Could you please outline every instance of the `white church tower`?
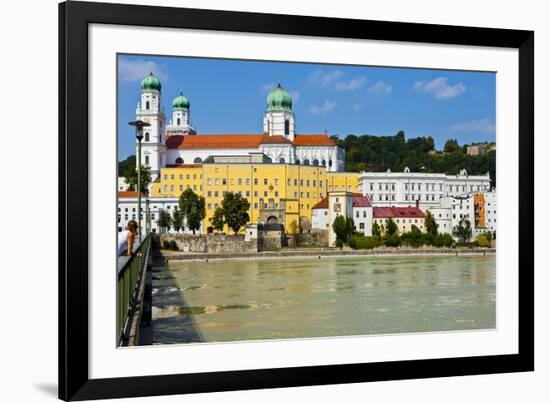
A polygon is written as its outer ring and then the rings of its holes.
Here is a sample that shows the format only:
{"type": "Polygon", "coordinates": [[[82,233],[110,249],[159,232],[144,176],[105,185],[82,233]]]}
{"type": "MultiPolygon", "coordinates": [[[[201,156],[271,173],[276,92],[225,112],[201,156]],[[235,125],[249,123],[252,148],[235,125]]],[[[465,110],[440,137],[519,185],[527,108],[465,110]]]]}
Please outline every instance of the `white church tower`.
{"type": "Polygon", "coordinates": [[[190,125],[190,103],[180,90],[180,94],[172,100],[172,119],[166,130],[167,135],[192,135],[196,134],[195,128],[190,125]]]}
{"type": "Polygon", "coordinates": [[[290,141],[294,141],[295,131],[295,116],[292,110],[292,99],[288,92],[281,87],[280,82],[277,87],[268,94],[267,101],[267,106],[268,108],[264,115],[264,133],[268,133],[271,136],[282,136],[290,141]]]}
{"type": "MultiPolygon", "coordinates": [[[[141,83],[141,99],[136,110],[136,119],[141,120],[150,124],[148,127],[144,127],[142,144],[141,161],[143,166],[147,165],[151,167],[151,175],[153,181],[159,177],[160,173],[160,169],[164,167],[166,163],[166,155],[164,114],[161,109],[161,83],[151,72],[150,75],[143,79],[141,83]]],[[[136,141],[136,154],[137,152],[137,139],[136,141]]]]}

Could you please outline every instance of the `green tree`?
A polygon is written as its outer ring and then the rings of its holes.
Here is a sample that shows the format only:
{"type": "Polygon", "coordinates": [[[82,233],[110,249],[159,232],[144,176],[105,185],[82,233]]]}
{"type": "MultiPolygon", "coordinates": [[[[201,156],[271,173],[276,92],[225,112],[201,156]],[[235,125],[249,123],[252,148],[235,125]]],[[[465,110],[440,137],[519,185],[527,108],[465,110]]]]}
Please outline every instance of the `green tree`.
{"type": "Polygon", "coordinates": [[[380,240],[381,236],[381,230],[380,225],[376,222],[374,222],[372,226],[372,236],[380,240]]]}
{"type": "Polygon", "coordinates": [[[195,234],[196,230],[199,230],[202,222],[206,216],[205,201],[203,197],[196,194],[192,189],[188,188],[179,196],[179,207],[183,214],[184,220],[185,218],[187,228],[195,234]]]}
{"type": "Polygon", "coordinates": [[[446,141],[444,147],[444,152],[448,153],[452,153],[459,152],[462,150],[458,143],[459,142],[455,139],[450,139],[446,141]]]}
{"type": "Polygon", "coordinates": [[[120,161],[118,163],[118,176],[123,177],[121,176],[125,176],[126,171],[131,168],[131,169],[135,170],[136,163],[136,159],[135,155],[129,155],[126,160],[120,161]]]}
{"type": "Polygon", "coordinates": [[[350,217],[345,220],[346,226],[346,240],[344,241],[348,242],[352,237],[355,232],[355,228],[354,221],[352,217],[350,217]]]}
{"type": "Polygon", "coordinates": [[[182,211],[176,206],[172,214],[172,225],[175,231],[178,232],[184,228],[184,216],[182,211]]]}
{"type": "Polygon", "coordinates": [[[211,220],[212,228],[218,232],[223,231],[225,223],[223,209],[219,207],[214,211],[213,217],[209,219],[211,220]]]}
{"type": "Polygon", "coordinates": [[[427,211],[425,217],[424,225],[426,229],[426,232],[432,235],[436,236],[438,233],[438,225],[430,211],[427,211]]]}
{"type": "Polygon", "coordinates": [[[224,221],[234,232],[236,236],[241,227],[243,227],[250,219],[248,212],[250,205],[247,199],[242,197],[239,193],[231,192],[227,192],[223,198],[221,208],[223,212],[224,221]]]}
{"type": "MultiPolygon", "coordinates": [[[[130,166],[126,171],[124,176],[128,186],[127,191],[137,191],[138,176],[137,171],[135,167],[130,166]]],[[[141,167],[141,190],[143,194],[148,194],[148,187],[151,182],[151,169],[149,165],[145,165],[141,167]]]]}
{"type": "Polygon", "coordinates": [[[391,236],[395,234],[398,234],[398,229],[397,225],[393,220],[392,218],[387,218],[385,226],[386,230],[385,230],[387,234],[391,236]]]}
{"type": "Polygon", "coordinates": [[[169,230],[172,224],[172,218],[169,212],[165,211],[164,209],[160,210],[159,215],[157,222],[158,226],[162,229],[165,228],[163,229],[169,230]]]}
{"type": "Polygon", "coordinates": [[[332,225],[332,227],[336,235],[336,237],[337,241],[341,243],[345,243],[347,239],[348,227],[346,224],[346,220],[345,219],[342,215],[338,215],[335,219],[332,225]]]}
{"type": "Polygon", "coordinates": [[[461,242],[468,242],[471,238],[472,234],[471,229],[471,224],[469,220],[465,218],[462,218],[459,223],[458,225],[453,228],[453,235],[457,237],[458,237],[461,242]]]}

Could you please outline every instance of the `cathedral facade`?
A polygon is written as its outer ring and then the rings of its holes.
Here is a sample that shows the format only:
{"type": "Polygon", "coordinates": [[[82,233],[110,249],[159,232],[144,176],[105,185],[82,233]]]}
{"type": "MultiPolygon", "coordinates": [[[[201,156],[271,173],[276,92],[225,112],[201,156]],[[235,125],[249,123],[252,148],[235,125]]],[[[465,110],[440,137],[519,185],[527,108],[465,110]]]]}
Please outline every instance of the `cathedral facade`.
{"type": "Polygon", "coordinates": [[[268,161],[275,164],[286,164],[323,167],[328,172],[343,172],[345,159],[344,150],[325,134],[297,134],[296,129],[296,119],[292,107],[292,99],[288,92],[279,85],[267,95],[267,106],[263,120],[263,132],[256,134],[218,134],[214,135],[200,134],[190,123],[190,102],[181,92],[172,102],[172,119],[167,122],[161,106],[161,93],[162,87],[160,81],[152,73],[141,81],[141,98],[136,110],[136,118],[150,124],[144,131],[144,137],[142,143],[141,160],[144,165],[150,166],[153,180],[159,177],[161,169],[191,164],[200,164],[211,156],[247,156],[260,153],[266,156],[268,161]]]}

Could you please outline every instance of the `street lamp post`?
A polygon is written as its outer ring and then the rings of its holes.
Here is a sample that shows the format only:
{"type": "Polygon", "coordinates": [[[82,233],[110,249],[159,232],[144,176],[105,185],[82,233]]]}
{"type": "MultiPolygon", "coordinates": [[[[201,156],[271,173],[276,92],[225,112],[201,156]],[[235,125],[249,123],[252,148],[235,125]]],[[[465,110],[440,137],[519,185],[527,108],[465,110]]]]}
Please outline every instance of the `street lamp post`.
{"type": "Polygon", "coordinates": [[[141,224],[141,191],[142,193],[141,184],[141,143],[144,137],[143,134],[143,128],[151,125],[138,119],[137,121],[132,121],[127,124],[134,126],[136,131],[135,135],[138,142],[137,159],[137,181],[138,203],[138,231],[141,242],[142,237],[141,224]]]}

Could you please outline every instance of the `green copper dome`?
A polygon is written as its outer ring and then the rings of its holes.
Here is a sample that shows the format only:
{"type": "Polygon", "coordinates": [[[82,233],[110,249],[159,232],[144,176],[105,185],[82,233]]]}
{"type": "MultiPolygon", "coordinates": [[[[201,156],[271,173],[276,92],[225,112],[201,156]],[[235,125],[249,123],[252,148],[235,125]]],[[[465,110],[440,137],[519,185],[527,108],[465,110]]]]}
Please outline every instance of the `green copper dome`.
{"type": "Polygon", "coordinates": [[[144,78],[141,83],[141,87],[142,91],[152,91],[161,92],[161,84],[159,80],[154,76],[152,72],[151,71],[150,75],[144,78]]]}
{"type": "Polygon", "coordinates": [[[288,92],[282,88],[279,83],[278,86],[269,93],[267,97],[267,101],[268,111],[286,111],[290,112],[292,109],[292,99],[288,92]]]}
{"type": "Polygon", "coordinates": [[[186,97],[180,92],[180,94],[173,100],[172,105],[173,110],[189,110],[190,104],[190,103],[186,97]]]}

